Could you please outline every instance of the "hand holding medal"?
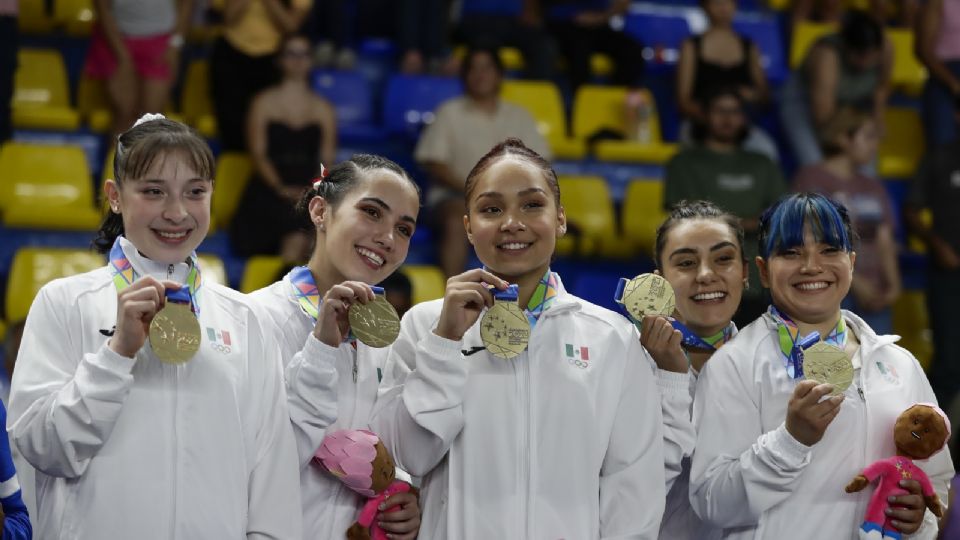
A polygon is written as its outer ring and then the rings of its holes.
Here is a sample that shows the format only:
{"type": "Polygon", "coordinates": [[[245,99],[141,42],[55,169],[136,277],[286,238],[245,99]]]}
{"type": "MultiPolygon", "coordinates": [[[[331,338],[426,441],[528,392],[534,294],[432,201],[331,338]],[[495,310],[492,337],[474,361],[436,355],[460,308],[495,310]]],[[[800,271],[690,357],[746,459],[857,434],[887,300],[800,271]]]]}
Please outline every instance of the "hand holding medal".
{"type": "Polygon", "coordinates": [[[148,339],[151,322],[163,306],[165,301],[165,288],[175,289],[180,287],[178,283],[167,281],[160,281],[150,276],[146,276],[135,280],[128,286],[118,292],[116,327],[113,335],[109,341],[108,346],[116,353],[132,359],[148,339]]]}
{"type": "Polygon", "coordinates": [[[386,300],[384,288],[380,287],[370,287],[375,296],[371,301],[364,303],[356,303],[351,305],[348,313],[349,323],[353,333],[361,342],[370,347],[375,348],[385,347],[393,343],[399,335],[400,329],[400,319],[394,307],[386,300]]]}
{"type": "Polygon", "coordinates": [[[493,295],[484,283],[492,284],[499,290],[506,290],[508,285],[505,281],[482,269],[473,269],[448,279],[444,299],[443,305],[437,326],[434,332],[437,336],[456,341],[460,341],[467,330],[473,326],[479,318],[485,307],[492,306],[494,302],[493,295]]]}
{"type": "Polygon", "coordinates": [[[185,287],[178,286],[165,289],[165,305],[153,318],[150,324],[149,335],[151,346],[158,359],[166,363],[179,364],[189,361],[199,349],[201,338],[200,326],[196,315],[192,310],[189,290],[185,287]]]}
{"type": "Polygon", "coordinates": [[[372,301],[377,297],[371,286],[365,283],[354,281],[346,281],[332,287],[327,291],[319,305],[314,332],[315,337],[322,342],[332,347],[339,347],[342,342],[348,338],[350,331],[350,318],[349,314],[351,306],[358,303],[362,305],[372,301]]]}

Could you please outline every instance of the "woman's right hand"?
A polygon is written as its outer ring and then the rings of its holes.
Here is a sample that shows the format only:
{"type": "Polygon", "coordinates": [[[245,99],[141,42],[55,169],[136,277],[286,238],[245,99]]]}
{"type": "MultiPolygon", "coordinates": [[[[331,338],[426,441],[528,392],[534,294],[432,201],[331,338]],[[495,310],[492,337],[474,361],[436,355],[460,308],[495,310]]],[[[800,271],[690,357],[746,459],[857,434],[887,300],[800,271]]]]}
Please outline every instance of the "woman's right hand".
{"type": "Polygon", "coordinates": [[[316,338],[330,347],[338,347],[349,334],[349,319],[348,314],[350,306],[355,303],[366,304],[376,298],[371,286],[365,283],[354,281],[345,281],[329,289],[324,296],[320,305],[314,332],[316,338]]]}
{"type": "Polygon", "coordinates": [[[650,354],[660,369],[673,372],[684,373],[688,371],[688,360],[681,347],[682,339],[682,333],[674,328],[669,320],[663,317],[654,315],[646,315],[641,322],[641,344],[650,354]]]}
{"type": "Polygon", "coordinates": [[[179,289],[182,285],[171,281],[161,281],[149,276],[145,276],[136,280],[128,287],[118,293],[117,321],[115,331],[108,344],[109,348],[124,357],[133,358],[145,342],[149,334],[149,327],[155,315],[165,305],[165,289],[169,288],[175,290],[179,289]]]}
{"type": "Polygon", "coordinates": [[[473,269],[448,279],[444,297],[443,305],[438,323],[434,333],[439,336],[454,341],[460,341],[465,333],[477,320],[485,307],[492,306],[494,299],[493,295],[483,283],[494,285],[498,290],[505,290],[509,284],[505,281],[482,269],[473,269]]]}
{"type": "Polygon", "coordinates": [[[808,447],[813,446],[821,440],[827,428],[840,411],[844,395],[834,396],[821,401],[823,397],[831,393],[833,386],[829,384],[821,384],[812,380],[804,380],[798,383],[790,400],[785,424],[788,432],[799,442],[808,447]]]}

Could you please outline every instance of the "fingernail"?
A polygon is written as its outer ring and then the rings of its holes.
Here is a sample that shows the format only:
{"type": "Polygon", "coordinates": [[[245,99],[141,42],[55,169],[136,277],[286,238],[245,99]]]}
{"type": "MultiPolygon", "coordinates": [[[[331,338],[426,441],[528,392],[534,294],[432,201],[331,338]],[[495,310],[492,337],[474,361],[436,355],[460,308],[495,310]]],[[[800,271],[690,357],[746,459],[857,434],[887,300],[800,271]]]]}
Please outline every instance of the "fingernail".
{"type": "MultiPolygon", "coordinates": [[[[889,496],[888,498],[888,502],[891,503],[892,503],[896,502],[896,498],[893,496],[889,496]]],[[[888,509],[887,511],[889,512],[890,510],[888,509]]]]}
{"type": "Polygon", "coordinates": [[[378,510],[382,511],[386,509],[386,507],[385,503],[381,503],[378,507],[378,510]]]}
{"type": "Polygon", "coordinates": [[[892,509],[888,508],[883,512],[888,515],[892,514],[892,509]]]}

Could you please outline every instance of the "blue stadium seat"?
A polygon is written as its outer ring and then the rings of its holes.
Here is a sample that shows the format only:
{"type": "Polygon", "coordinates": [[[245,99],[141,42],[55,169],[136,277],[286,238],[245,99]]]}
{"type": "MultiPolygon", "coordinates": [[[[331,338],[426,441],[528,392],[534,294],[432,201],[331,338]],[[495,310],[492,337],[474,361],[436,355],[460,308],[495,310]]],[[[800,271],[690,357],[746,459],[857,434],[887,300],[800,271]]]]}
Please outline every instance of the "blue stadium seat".
{"type": "Polygon", "coordinates": [[[384,127],[389,134],[400,134],[415,138],[424,124],[433,122],[435,109],[444,101],[462,94],[461,82],[457,79],[448,77],[394,75],[387,83],[383,114],[384,127]]]}
{"type": "Polygon", "coordinates": [[[782,39],[777,20],[772,17],[737,17],[733,24],[735,30],[753,40],[759,49],[762,63],[766,74],[770,82],[777,83],[785,80],[789,72],[782,39]]]}
{"type": "Polygon", "coordinates": [[[360,72],[348,71],[315,70],[312,75],[312,86],[315,91],[330,101],[336,109],[338,135],[344,139],[367,141],[383,139],[382,131],[375,124],[372,93],[369,82],[360,72]]]}
{"type": "Polygon", "coordinates": [[[649,70],[654,72],[673,68],[677,63],[682,42],[692,33],[689,24],[683,10],[653,7],[647,8],[634,5],[625,17],[624,22],[624,31],[642,43],[644,48],[644,55],[649,70]]]}

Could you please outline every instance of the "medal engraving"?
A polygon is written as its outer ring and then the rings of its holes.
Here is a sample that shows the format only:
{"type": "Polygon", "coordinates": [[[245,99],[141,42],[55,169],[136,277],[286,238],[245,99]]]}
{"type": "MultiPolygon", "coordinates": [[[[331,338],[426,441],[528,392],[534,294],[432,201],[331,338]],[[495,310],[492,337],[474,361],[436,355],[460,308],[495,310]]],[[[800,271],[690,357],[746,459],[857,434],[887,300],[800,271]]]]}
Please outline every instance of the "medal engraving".
{"type": "Polygon", "coordinates": [[[526,316],[516,302],[504,301],[496,301],[492,307],[486,312],[481,322],[481,338],[486,348],[492,355],[505,359],[511,359],[522,353],[528,345],[530,333],[530,324],[526,316]]]}
{"type": "Polygon", "coordinates": [[[628,281],[623,290],[622,302],[627,310],[637,321],[641,321],[645,315],[654,315],[668,317],[673,315],[675,308],[675,296],[672,288],[664,277],[654,274],[642,274],[628,281]]]}
{"type": "Polygon", "coordinates": [[[833,385],[834,389],[831,395],[836,396],[844,393],[852,383],[854,374],[853,364],[847,354],[841,348],[822,342],[818,342],[802,352],[802,359],[803,371],[806,378],[822,384],[824,383],[833,385]]]}
{"type": "Polygon", "coordinates": [[[396,311],[383,295],[377,295],[374,300],[365,305],[357,303],[351,305],[348,314],[351,330],[358,339],[367,346],[374,348],[381,348],[391,345],[398,337],[400,330],[400,320],[396,311]]]}
{"type": "Polygon", "coordinates": [[[149,338],[151,346],[158,359],[166,363],[179,364],[189,361],[199,349],[201,338],[200,326],[196,316],[192,312],[189,305],[172,302],[168,302],[164,308],[156,314],[151,322],[149,332],[149,338]]]}

